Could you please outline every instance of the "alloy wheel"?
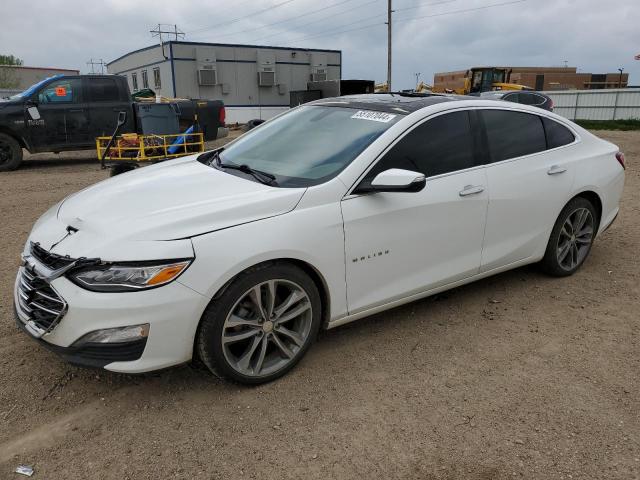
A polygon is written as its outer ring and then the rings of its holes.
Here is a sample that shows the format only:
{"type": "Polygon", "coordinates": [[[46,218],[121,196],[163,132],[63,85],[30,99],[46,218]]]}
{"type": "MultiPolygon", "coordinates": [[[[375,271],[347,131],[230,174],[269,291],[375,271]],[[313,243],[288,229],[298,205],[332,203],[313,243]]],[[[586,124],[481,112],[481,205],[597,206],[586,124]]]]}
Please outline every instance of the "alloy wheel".
{"type": "Polygon", "coordinates": [[[562,268],[568,271],[575,269],[586,257],[593,241],[595,224],[593,216],[587,208],[578,208],[568,215],[559,234],[557,248],[556,250],[558,263],[562,268]]]}
{"type": "Polygon", "coordinates": [[[269,375],[284,368],[295,359],[307,340],[311,331],[313,315],[311,301],[304,289],[292,281],[281,279],[274,279],[256,285],[244,293],[231,309],[223,325],[221,341],[225,358],[230,366],[237,372],[245,376],[258,377],[269,375]]]}

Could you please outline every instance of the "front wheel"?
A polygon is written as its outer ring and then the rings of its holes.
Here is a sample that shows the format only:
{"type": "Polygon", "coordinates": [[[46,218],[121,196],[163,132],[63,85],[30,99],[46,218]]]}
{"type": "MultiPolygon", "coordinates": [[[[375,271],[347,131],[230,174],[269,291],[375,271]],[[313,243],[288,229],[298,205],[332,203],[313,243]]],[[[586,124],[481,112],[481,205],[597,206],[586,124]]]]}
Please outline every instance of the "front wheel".
{"type": "Polygon", "coordinates": [[[21,164],[23,156],[22,149],[19,143],[12,137],[6,134],[0,133],[0,171],[9,171],[17,169],[20,164],[21,164]]]}
{"type": "Polygon", "coordinates": [[[214,298],[203,315],[196,345],[199,357],[213,373],[240,383],[251,384],[265,383],[283,375],[296,365],[306,352],[317,335],[321,322],[321,302],[317,287],[308,275],[296,266],[288,264],[274,264],[259,267],[242,273],[234,280],[219,298],[214,298]]]}
{"type": "Polygon", "coordinates": [[[590,251],[597,232],[598,222],[597,212],[591,202],[581,197],[576,197],[567,204],[560,214],[552,231],[541,266],[548,273],[555,276],[566,276],[574,274],[585,261],[590,251]]]}

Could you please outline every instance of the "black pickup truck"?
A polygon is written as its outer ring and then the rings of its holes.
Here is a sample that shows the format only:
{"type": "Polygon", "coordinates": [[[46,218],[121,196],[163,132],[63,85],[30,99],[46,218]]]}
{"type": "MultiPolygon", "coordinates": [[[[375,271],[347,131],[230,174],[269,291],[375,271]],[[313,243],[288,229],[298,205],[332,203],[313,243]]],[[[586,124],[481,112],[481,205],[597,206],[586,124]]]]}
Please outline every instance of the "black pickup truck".
{"type": "MultiPolygon", "coordinates": [[[[59,75],[43,80],[21,93],[0,101],[0,171],[15,170],[21,164],[23,148],[33,153],[91,149],[96,149],[95,138],[101,136],[110,136],[116,127],[119,112],[126,112],[126,122],[120,129],[120,133],[139,132],[134,105],[125,77],[114,75],[81,75],[75,76],[59,75]]],[[[194,107],[187,109],[193,114],[198,105],[206,105],[210,111],[200,113],[199,123],[206,122],[205,140],[213,140],[224,130],[224,107],[222,102],[193,102],[194,107]]]]}

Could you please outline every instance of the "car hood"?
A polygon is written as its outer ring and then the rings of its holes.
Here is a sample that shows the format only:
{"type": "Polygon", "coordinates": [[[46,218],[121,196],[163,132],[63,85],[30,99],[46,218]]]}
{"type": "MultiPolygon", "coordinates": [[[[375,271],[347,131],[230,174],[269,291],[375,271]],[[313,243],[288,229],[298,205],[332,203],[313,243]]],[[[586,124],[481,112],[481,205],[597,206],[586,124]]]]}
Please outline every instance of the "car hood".
{"type": "Polygon", "coordinates": [[[58,220],[78,230],[98,235],[115,236],[130,240],[169,240],[182,239],[286,213],[294,209],[306,190],[271,187],[212,168],[197,161],[194,156],[138,169],[109,179],[94,185],[67,198],[58,209],[58,220]]]}

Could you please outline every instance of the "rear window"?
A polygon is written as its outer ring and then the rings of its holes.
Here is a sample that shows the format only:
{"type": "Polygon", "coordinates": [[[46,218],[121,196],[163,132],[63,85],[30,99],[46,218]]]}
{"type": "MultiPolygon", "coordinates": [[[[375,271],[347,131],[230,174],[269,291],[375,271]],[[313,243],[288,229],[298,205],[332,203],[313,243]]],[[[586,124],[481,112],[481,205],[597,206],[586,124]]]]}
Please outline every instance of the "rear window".
{"type": "Polygon", "coordinates": [[[483,110],[481,114],[485,125],[489,149],[492,163],[540,152],[546,150],[546,144],[545,133],[541,118],[533,114],[502,110],[483,110]]]}
{"type": "Polygon", "coordinates": [[[570,130],[556,121],[543,117],[543,122],[547,140],[547,149],[555,148],[575,142],[575,137],[570,130]]]}
{"type": "Polygon", "coordinates": [[[119,101],[119,90],[115,79],[111,78],[88,78],[89,92],[89,101],[97,102],[110,101],[119,101]]]}

